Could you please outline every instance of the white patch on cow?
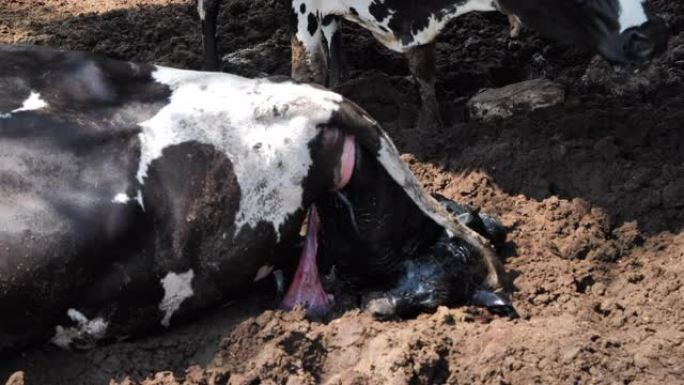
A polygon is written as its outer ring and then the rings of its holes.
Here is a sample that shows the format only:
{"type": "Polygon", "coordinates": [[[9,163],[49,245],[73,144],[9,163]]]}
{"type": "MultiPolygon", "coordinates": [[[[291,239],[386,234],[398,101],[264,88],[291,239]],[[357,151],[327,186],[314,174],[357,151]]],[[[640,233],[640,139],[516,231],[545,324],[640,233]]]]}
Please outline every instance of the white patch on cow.
{"type": "Polygon", "coordinates": [[[46,107],[49,105],[42,98],[41,100],[40,94],[34,91],[31,91],[27,99],[23,102],[22,106],[13,110],[8,113],[0,114],[0,118],[9,118],[13,114],[18,112],[27,111],[38,110],[46,107]]]}
{"type": "Polygon", "coordinates": [[[206,18],[206,11],[204,5],[204,0],[198,0],[197,3],[197,10],[200,18],[203,22],[206,18]]]}
{"type": "Polygon", "coordinates": [[[41,98],[39,93],[31,91],[29,97],[24,101],[22,106],[12,111],[14,113],[22,111],[38,110],[44,108],[49,105],[41,98]]]}
{"type": "Polygon", "coordinates": [[[183,302],[194,294],[192,287],[192,281],[194,277],[194,271],[190,268],[187,272],[179,274],[170,272],[162,279],[160,281],[164,290],[164,296],[159,305],[159,310],[165,313],[161,321],[161,325],[165,327],[169,327],[171,317],[180,307],[183,302]]]}
{"type": "Polygon", "coordinates": [[[142,194],[141,190],[138,190],[135,197],[130,196],[125,193],[117,193],[111,201],[112,203],[125,204],[126,204],[132,201],[135,201],[143,210],[144,212],[144,207],[143,203],[142,194]]]}
{"type": "Polygon", "coordinates": [[[75,309],[71,308],[67,310],[67,316],[73,321],[79,323],[84,323],[88,322],[88,320],[86,316],[82,313],[75,309]]]}
{"type": "Polygon", "coordinates": [[[138,190],[135,198],[134,198],[138,203],[144,212],[145,208],[143,201],[142,192],[141,190],[140,190],[138,190]]]}
{"type": "Polygon", "coordinates": [[[619,20],[620,28],[620,33],[621,33],[630,28],[640,26],[648,21],[644,6],[644,0],[619,0],[620,10],[619,20]]]}
{"type": "Polygon", "coordinates": [[[264,265],[259,268],[259,269],[256,274],[254,279],[253,282],[256,282],[261,280],[267,277],[273,271],[274,267],[273,265],[264,265]]]}
{"type": "Polygon", "coordinates": [[[75,309],[68,309],[67,316],[77,325],[72,327],[64,327],[58,324],[55,328],[55,334],[50,341],[57,346],[67,349],[71,347],[75,344],[82,345],[82,347],[88,347],[96,341],[105,337],[108,324],[104,319],[100,317],[90,320],[82,313],[75,309]]]}
{"type": "Polygon", "coordinates": [[[313,161],[307,145],[319,133],[319,125],[327,122],[342,100],[340,95],[311,86],[289,82],[274,82],[267,79],[248,79],[228,74],[190,71],[159,67],[152,75],[157,81],[170,87],[172,91],[169,103],[150,119],[140,124],[141,157],[137,177],[142,186],[145,180],[150,163],[161,156],[165,148],[182,143],[192,141],[211,145],[225,154],[232,164],[240,189],[240,203],[235,219],[235,235],[245,226],[255,228],[260,221],[272,224],[278,238],[280,225],[302,206],[303,182],[313,161]]]}
{"type": "Polygon", "coordinates": [[[131,199],[127,194],[123,193],[118,193],[120,194],[115,195],[111,202],[113,203],[117,203],[124,204],[128,203],[131,199]]]}
{"type": "Polygon", "coordinates": [[[323,25],[321,26],[322,32],[326,40],[328,47],[328,52],[330,52],[332,48],[332,39],[336,31],[338,30],[339,26],[339,22],[337,19],[333,19],[328,25],[323,25]]]}

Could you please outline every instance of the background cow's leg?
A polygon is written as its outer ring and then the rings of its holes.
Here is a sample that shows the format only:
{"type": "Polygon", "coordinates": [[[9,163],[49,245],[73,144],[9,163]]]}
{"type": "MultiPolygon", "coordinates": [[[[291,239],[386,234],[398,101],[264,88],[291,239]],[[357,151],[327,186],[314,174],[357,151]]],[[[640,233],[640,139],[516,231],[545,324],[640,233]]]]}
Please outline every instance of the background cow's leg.
{"type": "Polygon", "coordinates": [[[326,85],[330,88],[335,88],[340,82],[343,71],[343,64],[342,41],[340,25],[341,20],[338,16],[332,15],[327,15],[322,22],[322,31],[327,43],[327,54],[328,66],[327,81],[326,85]]]}
{"type": "Polygon", "coordinates": [[[202,25],[202,36],[204,55],[204,61],[203,68],[206,70],[215,71],[219,71],[219,63],[216,40],[217,20],[219,7],[221,0],[198,0],[197,7],[198,12],[202,25]]]}
{"type": "Polygon", "coordinates": [[[325,84],[327,75],[327,68],[326,57],[322,41],[321,20],[312,13],[306,7],[301,8],[301,5],[306,5],[306,2],[302,3],[293,4],[294,20],[295,24],[293,28],[295,32],[292,37],[291,42],[292,61],[291,74],[292,78],[298,81],[309,82],[314,82],[318,84],[325,84]],[[301,12],[302,8],[305,12],[301,12]]]}
{"type": "Polygon", "coordinates": [[[409,50],[406,54],[408,60],[410,71],[418,84],[422,103],[418,121],[418,126],[420,130],[424,131],[442,127],[443,124],[441,118],[435,92],[435,75],[436,69],[435,58],[434,43],[431,43],[415,47],[409,50]]]}

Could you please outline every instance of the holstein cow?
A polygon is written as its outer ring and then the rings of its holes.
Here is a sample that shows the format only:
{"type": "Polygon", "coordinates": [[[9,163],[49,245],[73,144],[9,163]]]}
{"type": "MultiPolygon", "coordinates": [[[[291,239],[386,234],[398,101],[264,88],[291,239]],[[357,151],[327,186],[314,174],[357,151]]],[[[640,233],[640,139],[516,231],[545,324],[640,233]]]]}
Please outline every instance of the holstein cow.
{"type": "MultiPolygon", "coordinates": [[[[667,43],[668,31],[664,21],[652,13],[645,0],[434,0],[428,1],[406,0],[292,0],[291,4],[296,31],[292,39],[292,77],[297,80],[315,82],[321,84],[335,84],[339,75],[339,47],[338,16],[360,25],[371,32],[381,43],[390,49],[406,55],[410,70],[419,86],[422,103],[418,124],[422,130],[442,125],[435,93],[435,65],[434,40],[450,20],[469,12],[499,10],[511,16],[513,34],[517,33],[520,21],[526,26],[552,38],[596,51],[609,61],[618,63],[643,61],[662,51],[667,43]],[[323,45],[323,37],[329,43],[323,45]]],[[[198,10],[202,21],[206,69],[218,70],[215,38],[217,11],[220,0],[198,0],[198,10]]]]}
{"type": "Polygon", "coordinates": [[[423,191],[388,137],[370,116],[342,96],[318,87],[281,79],[247,79],[223,73],[190,71],[113,60],[80,53],[33,47],[0,46],[0,315],[0,353],[48,339],[60,346],[87,345],[98,339],[119,338],[191,317],[201,310],[240,294],[278,258],[282,248],[297,242],[304,218],[309,209],[308,228],[299,266],[283,302],[287,308],[302,303],[313,313],[324,313],[331,304],[319,281],[315,257],[321,232],[321,248],[347,281],[377,285],[386,292],[370,301],[368,309],[380,316],[408,314],[449,302],[455,292],[465,300],[497,310],[509,310],[502,267],[487,239],[463,223],[494,239],[499,228],[490,219],[464,213],[447,201],[442,205],[423,191]]]}

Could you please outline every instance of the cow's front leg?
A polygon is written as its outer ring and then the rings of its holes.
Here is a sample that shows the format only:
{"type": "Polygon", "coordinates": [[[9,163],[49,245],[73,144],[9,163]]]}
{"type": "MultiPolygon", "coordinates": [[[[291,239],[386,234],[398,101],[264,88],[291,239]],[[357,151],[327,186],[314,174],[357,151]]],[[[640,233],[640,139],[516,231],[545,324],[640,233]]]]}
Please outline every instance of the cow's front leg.
{"type": "Polygon", "coordinates": [[[435,90],[435,75],[436,69],[434,43],[430,43],[412,48],[406,54],[411,72],[418,85],[422,103],[418,121],[418,128],[422,131],[427,131],[443,127],[435,90]]]}
{"type": "Polygon", "coordinates": [[[322,21],[322,32],[327,43],[327,62],[328,66],[327,75],[327,80],[326,87],[333,89],[338,85],[339,85],[343,70],[342,49],[342,39],[340,25],[340,17],[333,15],[326,15],[322,21]]]}
{"type": "Polygon", "coordinates": [[[312,82],[323,85],[326,83],[327,71],[327,66],[326,57],[322,41],[321,20],[313,13],[309,12],[306,7],[302,8],[299,3],[293,2],[293,6],[292,10],[296,24],[294,27],[296,31],[291,38],[291,50],[292,54],[291,73],[292,78],[298,81],[307,82],[312,82]],[[300,12],[304,8],[305,12],[300,12]]]}
{"type": "Polygon", "coordinates": [[[221,0],[198,0],[197,5],[198,13],[201,20],[202,28],[202,36],[204,60],[203,69],[211,71],[219,71],[219,63],[216,40],[217,19],[218,15],[219,7],[221,0]]]}

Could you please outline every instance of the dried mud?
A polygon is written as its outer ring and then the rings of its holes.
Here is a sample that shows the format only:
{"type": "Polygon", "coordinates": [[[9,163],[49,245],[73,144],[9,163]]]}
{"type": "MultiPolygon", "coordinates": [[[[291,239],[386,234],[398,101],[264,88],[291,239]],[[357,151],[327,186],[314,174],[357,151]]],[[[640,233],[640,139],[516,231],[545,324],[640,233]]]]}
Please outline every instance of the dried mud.
{"type": "MultiPolygon", "coordinates": [[[[338,89],[372,113],[387,129],[426,188],[500,216],[510,231],[505,264],[514,276],[514,302],[522,317],[516,320],[496,318],[471,308],[446,309],[403,322],[377,322],[350,306],[325,323],[307,320],[298,312],[273,312],[273,299],[255,294],[202,317],[198,322],[141,339],[113,344],[87,352],[63,352],[50,347],[37,348],[0,363],[0,382],[22,369],[27,384],[143,383],[148,384],[530,384],[684,384],[684,2],[655,0],[654,5],[674,31],[669,51],[647,67],[614,75],[607,65],[585,53],[550,43],[527,30],[519,40],[508,39],[505,16],[497,15],[469,15],[453,22],[438,43],[438,93],[447,129],[423,134],[412,127],[418,111],[418,98],[403,58],[387,51],[360,29],[345,25],[347,79],[338,89]],[[563,105],[494,122],[469,122],[464,102],[478,90],[542,76],[563,84],[568,96],[563,105]]],[[[201,66],[201,40],[193,2],[182,0],[3,0],[0,6],[0,42],[35,44],[92,51],[115,57],[190,68],[201,66]]],[[[220,52],[233,54],[223,69],[248,76],[288,74],[289,54],[285,8],[280,0],[227,0],[220,18],[220,52]]]]}

